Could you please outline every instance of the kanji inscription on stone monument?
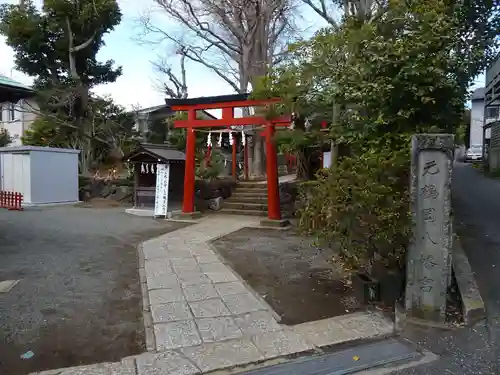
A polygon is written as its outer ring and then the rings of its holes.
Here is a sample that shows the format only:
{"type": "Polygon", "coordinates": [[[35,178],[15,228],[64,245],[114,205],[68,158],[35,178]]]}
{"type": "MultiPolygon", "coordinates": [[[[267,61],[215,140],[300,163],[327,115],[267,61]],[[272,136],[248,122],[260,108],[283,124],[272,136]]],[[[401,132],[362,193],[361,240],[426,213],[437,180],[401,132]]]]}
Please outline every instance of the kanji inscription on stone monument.
{"type": "Polygon", "coordinates": [[[411,205],[413,224],[413,237],[408,256],[406,296],[405,306],[408,314],[417,317],[437,321],[444,321],[446,306],[446,294],[449,281],[450,259],[452,236],[450,212],[452,161],[452,155],[454,144],[452,135],[444,134],[423,134],[412,136],[412,162],[411,205]]]}

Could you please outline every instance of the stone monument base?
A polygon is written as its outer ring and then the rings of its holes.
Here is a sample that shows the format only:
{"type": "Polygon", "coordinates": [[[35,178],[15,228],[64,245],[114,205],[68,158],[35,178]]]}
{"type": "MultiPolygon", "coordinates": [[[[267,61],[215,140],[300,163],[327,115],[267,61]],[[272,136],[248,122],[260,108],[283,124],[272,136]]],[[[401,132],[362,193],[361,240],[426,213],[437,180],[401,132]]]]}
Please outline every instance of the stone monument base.
{"type": "Polygon", "coordinates": [[[458,328],[454,326],[445,322],[434,321],[425,319],[423,319],[408,315],[405,309],[400,303],[396,303],[394,308],[395,310],[395,317],[394,326],[396,332],[400,332],[404,330],[408,325],[427,328],[434,328],[446,330],[453,330],[458,328]]]}

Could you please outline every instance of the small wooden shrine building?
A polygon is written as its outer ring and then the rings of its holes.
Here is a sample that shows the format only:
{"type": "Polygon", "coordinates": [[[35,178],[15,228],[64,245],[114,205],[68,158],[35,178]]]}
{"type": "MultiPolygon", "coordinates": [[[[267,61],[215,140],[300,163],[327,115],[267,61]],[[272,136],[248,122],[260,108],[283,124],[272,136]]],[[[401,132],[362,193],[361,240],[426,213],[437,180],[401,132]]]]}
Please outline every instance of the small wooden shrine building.
{"type": "Polygon", "coordinates": [[[169,183],[168,202],[182,202],[184,184],[185,162],[185,154],[169,144],[148,144],[144,143],[128,155],[124,157],[124,161],[131,163],[133,165],[134,177],[134,208],[153,209],[155,204],[156,180],[157,182],[156,172],[158,164],[169,164],[169,183]]]}

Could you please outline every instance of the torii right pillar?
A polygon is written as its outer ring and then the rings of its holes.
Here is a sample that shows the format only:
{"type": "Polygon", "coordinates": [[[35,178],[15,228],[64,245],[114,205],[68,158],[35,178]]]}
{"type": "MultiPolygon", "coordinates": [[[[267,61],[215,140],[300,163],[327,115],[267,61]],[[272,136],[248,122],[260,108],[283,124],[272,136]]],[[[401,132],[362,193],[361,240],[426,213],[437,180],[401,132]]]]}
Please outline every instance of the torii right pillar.
{"type": "Polygon", "coordinates": [[[289,225],[289,221],[282,219],[281,214],[278,174],[277,151],[274,139],[275,129],[275,125],[271,122],[267,122],[265,126],[266,148],[266,168],[268,197],[268,218],[261,221],[262,226],[277,227],[284,227],[289,225]]]}

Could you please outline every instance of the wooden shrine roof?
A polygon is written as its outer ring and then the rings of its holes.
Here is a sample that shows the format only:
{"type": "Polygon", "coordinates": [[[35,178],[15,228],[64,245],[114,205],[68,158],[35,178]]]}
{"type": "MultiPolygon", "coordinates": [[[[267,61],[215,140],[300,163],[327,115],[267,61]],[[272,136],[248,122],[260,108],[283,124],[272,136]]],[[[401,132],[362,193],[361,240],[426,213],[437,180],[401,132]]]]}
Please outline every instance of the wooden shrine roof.
{"type": "Polygon", "coordinates": [[[173,161],[185,161],[185,154],[169,144],[148,144],[144,143],[139,145],[134,151],[124,157],[123,160],[134,162],[135,161],[141,161],[140,159],[145,155],[146,155],[164,162],[173,161]]]}

